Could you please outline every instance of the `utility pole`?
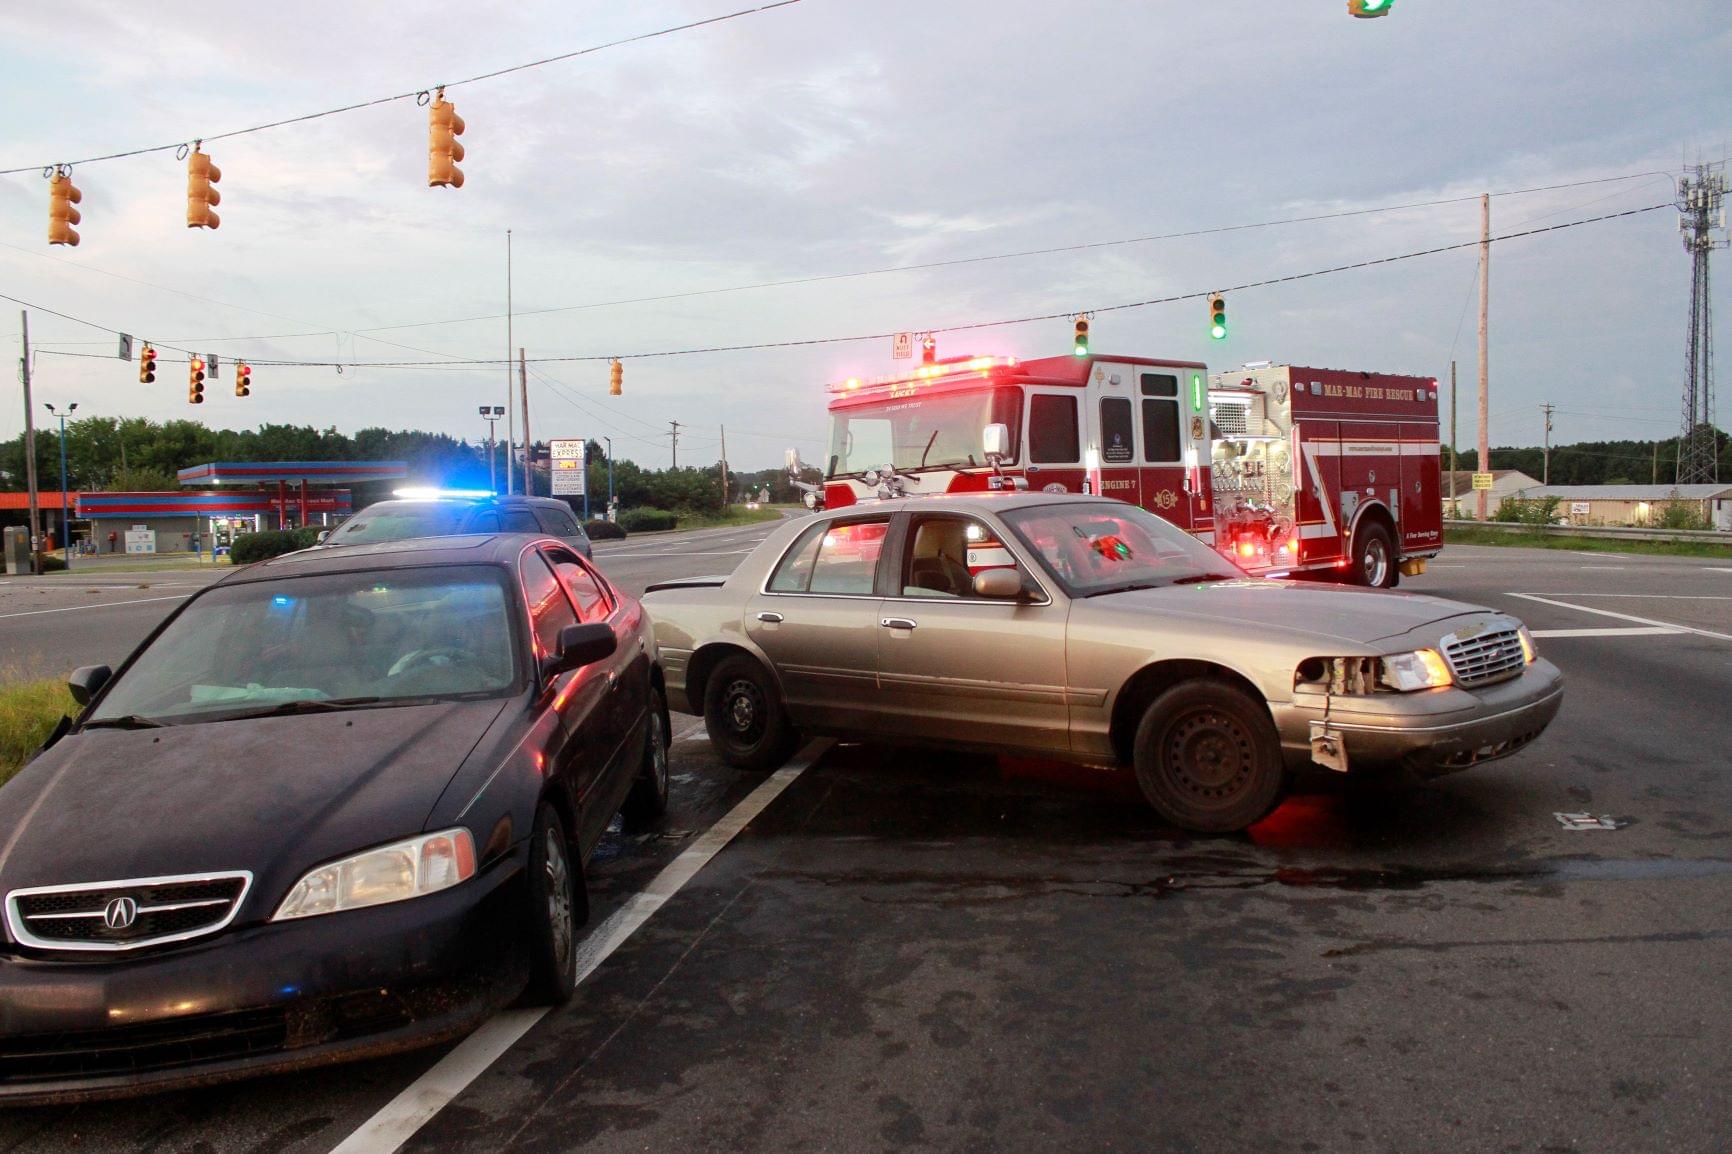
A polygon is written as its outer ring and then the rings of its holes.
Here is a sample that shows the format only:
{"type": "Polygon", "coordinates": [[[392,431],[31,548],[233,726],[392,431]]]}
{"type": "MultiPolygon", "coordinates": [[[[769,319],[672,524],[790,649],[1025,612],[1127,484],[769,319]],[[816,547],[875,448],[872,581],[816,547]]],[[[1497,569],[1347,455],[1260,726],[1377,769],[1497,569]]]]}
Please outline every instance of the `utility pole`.
{"type": "Polygon", "coordinates": [[[1651,469],[1651,484],[1657,485],[1657,469],[1658,447],[1659,442],[1656,440],[1653,446],[1653,457],[1651,469]]]}
{"type": "Polygon", "coordinates": [[[25,417],[24,428],[24,448],[26,461],[27,501],[33,572],[38,575],[44,572],[43,559],[35,441],[31,393],[31,368],[28,333],[28,312],[21,309],[22,352],[20,377],[22,386],[25,417]]]}
{"type": "Polygon", "coordinates": [[[672,463],[673,469],[677,470],[677,449],[679,434],[680,422],[676,421],[669,421],[671,427],[672,463]]]}
{"type": "Polygon", "coordinates": [[[1541,405],[1544,416],[1544,439],[1542,485],[1549,485],[1549,471],[1550,437],[1552,430],[1552,417],[1556,407],[1552,403],[1548,402],[1541,405]]]}
{"type": "Polygon", "coordinates": [[[523,491],[526,496],[534,495],[531,459],[532,455],[532,441],[530,431],[530,418],[526,378],[526,362],[523,349],[519,347],[518,354],[519,382],[525,444],[523,491]]]}
{"type": "Polygon", "coordinates": [[[507,496],[514,492],[514,474],[512,458],[515,436],[511,388],[511,350],[514,345],[512,330],[512,276],[511,253],[511,230],[507,229],[507,351],[506,364],[507,374],[506,405],[508,426],[507,430],[505,471],[507,482],[507,496]]]}
{"type": "MultiPolygon", "coordinates": [[[[1490,472],[1489,455],[1489,363],[1488,346],[1489,324],[1489,263],[1491,251],[1489,194],[1482,194],[1482,236],[1480,244],[1480,302],[1478,332],[1478,357],[1479,379],[1478,412],[1479,422],[1477,472],[1490,472]]],[[[1476,518],[1484,522],[1488,517],[1488,491],[1480,488],[1476,493],[1476,518]]]]}
{"type": "Polygon", "coordinates": [[[611,438],[604,435],[603,439],[606,445],[608,476],[608,496],[606,517],[609,521],[613,520],[614,493],[613,460],[611,442],[611,438]]]}
{"type": "Polygon", "coordinates": [[[1451,363],[1450,418],[1450,492],[1452,513],[1454,517],[1459,518],[1459,497],[1457,488],[1458,478],[1457,427],[1457,368],[1456,363],[1453,359],[1451,363]]]}
{"type": "Polygon", "coordinates": [[[722,512],[726,513],[728,502],[728,491],[729,483],[727,457],[725,439],[725,424],[720,427],[721,443],[721,474],[722,512]]]}
{"type": "Polygon", "coordinates": [[[1694,175],[1684,177],[1679,183],[1681,226],[1685,250],[1692,255],[1692,281],[1682,428],[1676,476],[1678,484],[1718,482],[1718,434],[1714,423],[1712,372],[1712,314],[1710,300],[1709,257],[1712,249],[1727,247],[1725,201],[1728,185],[1724,163],[1694,166],[1694,175]],[[1722,234],[1717,241],[1714,235],[1716,229],[1722,234]]]}

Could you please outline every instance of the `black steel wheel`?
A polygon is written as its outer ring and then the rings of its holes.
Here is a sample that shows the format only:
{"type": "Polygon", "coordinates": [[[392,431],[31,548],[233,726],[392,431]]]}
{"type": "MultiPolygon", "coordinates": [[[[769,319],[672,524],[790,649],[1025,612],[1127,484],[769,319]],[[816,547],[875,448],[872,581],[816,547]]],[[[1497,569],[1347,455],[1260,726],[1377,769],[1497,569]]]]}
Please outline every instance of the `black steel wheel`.
{"type": "Polygon", "coordinates": [[[1381,524],[1368,523],[1361,526],[1355,536],[1351,573],[1356,584],[1377,588],[1392,588],[1399,580],[1396,549],[1389,533],[1381,524]]]}
{"type": "Polygon", "coordinates": [[[538,1004],[564,1004],[575,990],[577,929],[588,919],[587,898],[580,862],[575,856],[555,807],[545,802],[539,808],[530,844],[529,889],[530,978],[524,999],[538,1004]]]}
{"type": "Polygon", "coordinates": [[[1266,815],[1278,800],[1283,781],[1283,767],[1278,736],[1266,706],[1233,686],[1213,681],[1190,681],[1167,690],[1148,707],[1135,735],[1134,768],[1144,796],[1162,817],[1183,829],[1220,834],[1243,829],[1266,815]]]}
{"type": "Polygon", "coordinates": [[[631,789],[620,811],[628,826],[639,830],[664,815],[668,805],[669,789],[671,729],[662,694],[652,687],[641,764],[631,789]]]}
{"type": "Polygon", "coordinates": [[[795,736],[785,714],[779,692],[769,672],[753,658],[740,654],[723,659],[711,672],[706,683],[704,716],[709,737],[721,760],[738,769],[761,770],[779,766],[791,751],[795,736]]]}

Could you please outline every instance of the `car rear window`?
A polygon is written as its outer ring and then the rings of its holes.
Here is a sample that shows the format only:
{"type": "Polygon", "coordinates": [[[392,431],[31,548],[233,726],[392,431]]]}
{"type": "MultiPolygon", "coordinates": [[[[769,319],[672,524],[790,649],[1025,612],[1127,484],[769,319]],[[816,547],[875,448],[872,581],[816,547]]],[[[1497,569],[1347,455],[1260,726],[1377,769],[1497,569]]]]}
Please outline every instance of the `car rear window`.
{"type": "Polygon", "coordinates": [[[503,531],[509,533],[526,533],[535,534],[543,532],[542,528],[538,525],[534,516],[527,508],[501,509],[500,514],[503,531]]]}
{"type": "Polygon", "coordinates": [[[393,502],[371,506],[347,521],[327,538],[327,544],[369,544],[464,533],[463,518],[469,507],[461,505],[435,503],[393,502]]]}
{"type": "Polygon", "coordinates": [[[562,506],[538,505],[534,507],[534,514],[540,523],[542,531],[551,535],[566,537],[574,537],[582,535],[582,530],[575,517],[569,509],[562,506]]]}

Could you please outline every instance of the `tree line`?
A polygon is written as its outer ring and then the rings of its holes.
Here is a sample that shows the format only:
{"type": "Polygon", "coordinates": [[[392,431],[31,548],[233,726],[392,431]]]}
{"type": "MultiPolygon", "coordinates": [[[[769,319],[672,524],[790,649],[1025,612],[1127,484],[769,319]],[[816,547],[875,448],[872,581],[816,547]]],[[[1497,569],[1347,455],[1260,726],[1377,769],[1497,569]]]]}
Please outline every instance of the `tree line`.
{"type": "MultiPolygon", "coordinates": [[[[1553,485],[1626,484],[1673,483],[1677,474],[1678,444],[1676,439],[1656,441],[1631,440],[1587,442],[1551,447],[1549,479],[1553,485]]],[[[1518,470],[1538,480],[1545,475],[1544,448],[1537,447],[1494,447],[1489,451],[1490,467],[1494,470],[1518,470]]],[[[1732,436],[1718,431],[1720,478],[1732,485],[1732,436]]],[[[1477,451],[1469,449],[1458,452],[1458,470],[1471,471],[1477,470],[1477,451]]],[[[1443,468],[1450,468],[1446,446],[1443,468]]]]}

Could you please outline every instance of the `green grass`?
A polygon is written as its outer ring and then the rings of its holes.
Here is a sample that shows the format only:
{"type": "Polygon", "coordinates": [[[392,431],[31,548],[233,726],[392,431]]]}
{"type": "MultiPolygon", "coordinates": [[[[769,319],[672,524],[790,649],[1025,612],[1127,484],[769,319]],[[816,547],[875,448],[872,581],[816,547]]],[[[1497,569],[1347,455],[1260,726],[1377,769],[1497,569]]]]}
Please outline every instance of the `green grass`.
{"type": "Polygon", "coordinates": [[[729,506],[726,516],[716,512],[701,512],[686,510],[680,511],[677,529],[682,530],[740,526],[777,520],[781,517],[780,506],[762,506],[755,510],[748,510],[742,505],[729,506]]]}
{"type": "Polygon", "coordinates": [[[1484,545],[1643,555],[1706,557],[1732,561],[1732,544],[1724,545],[1695,541],[1674,542],[1548,534],[1531,531],[1515,531],[1476,527],[1449,527],[1445,529],[1444,544],[1484,545]]]}
{"type": "Polygon", "coordinates": [[[0,785],[12,777],[48,736],[62,715],[74,713],[77,708],[63,682],[54,680],[39,680],[0,686],[0,785]]]}

